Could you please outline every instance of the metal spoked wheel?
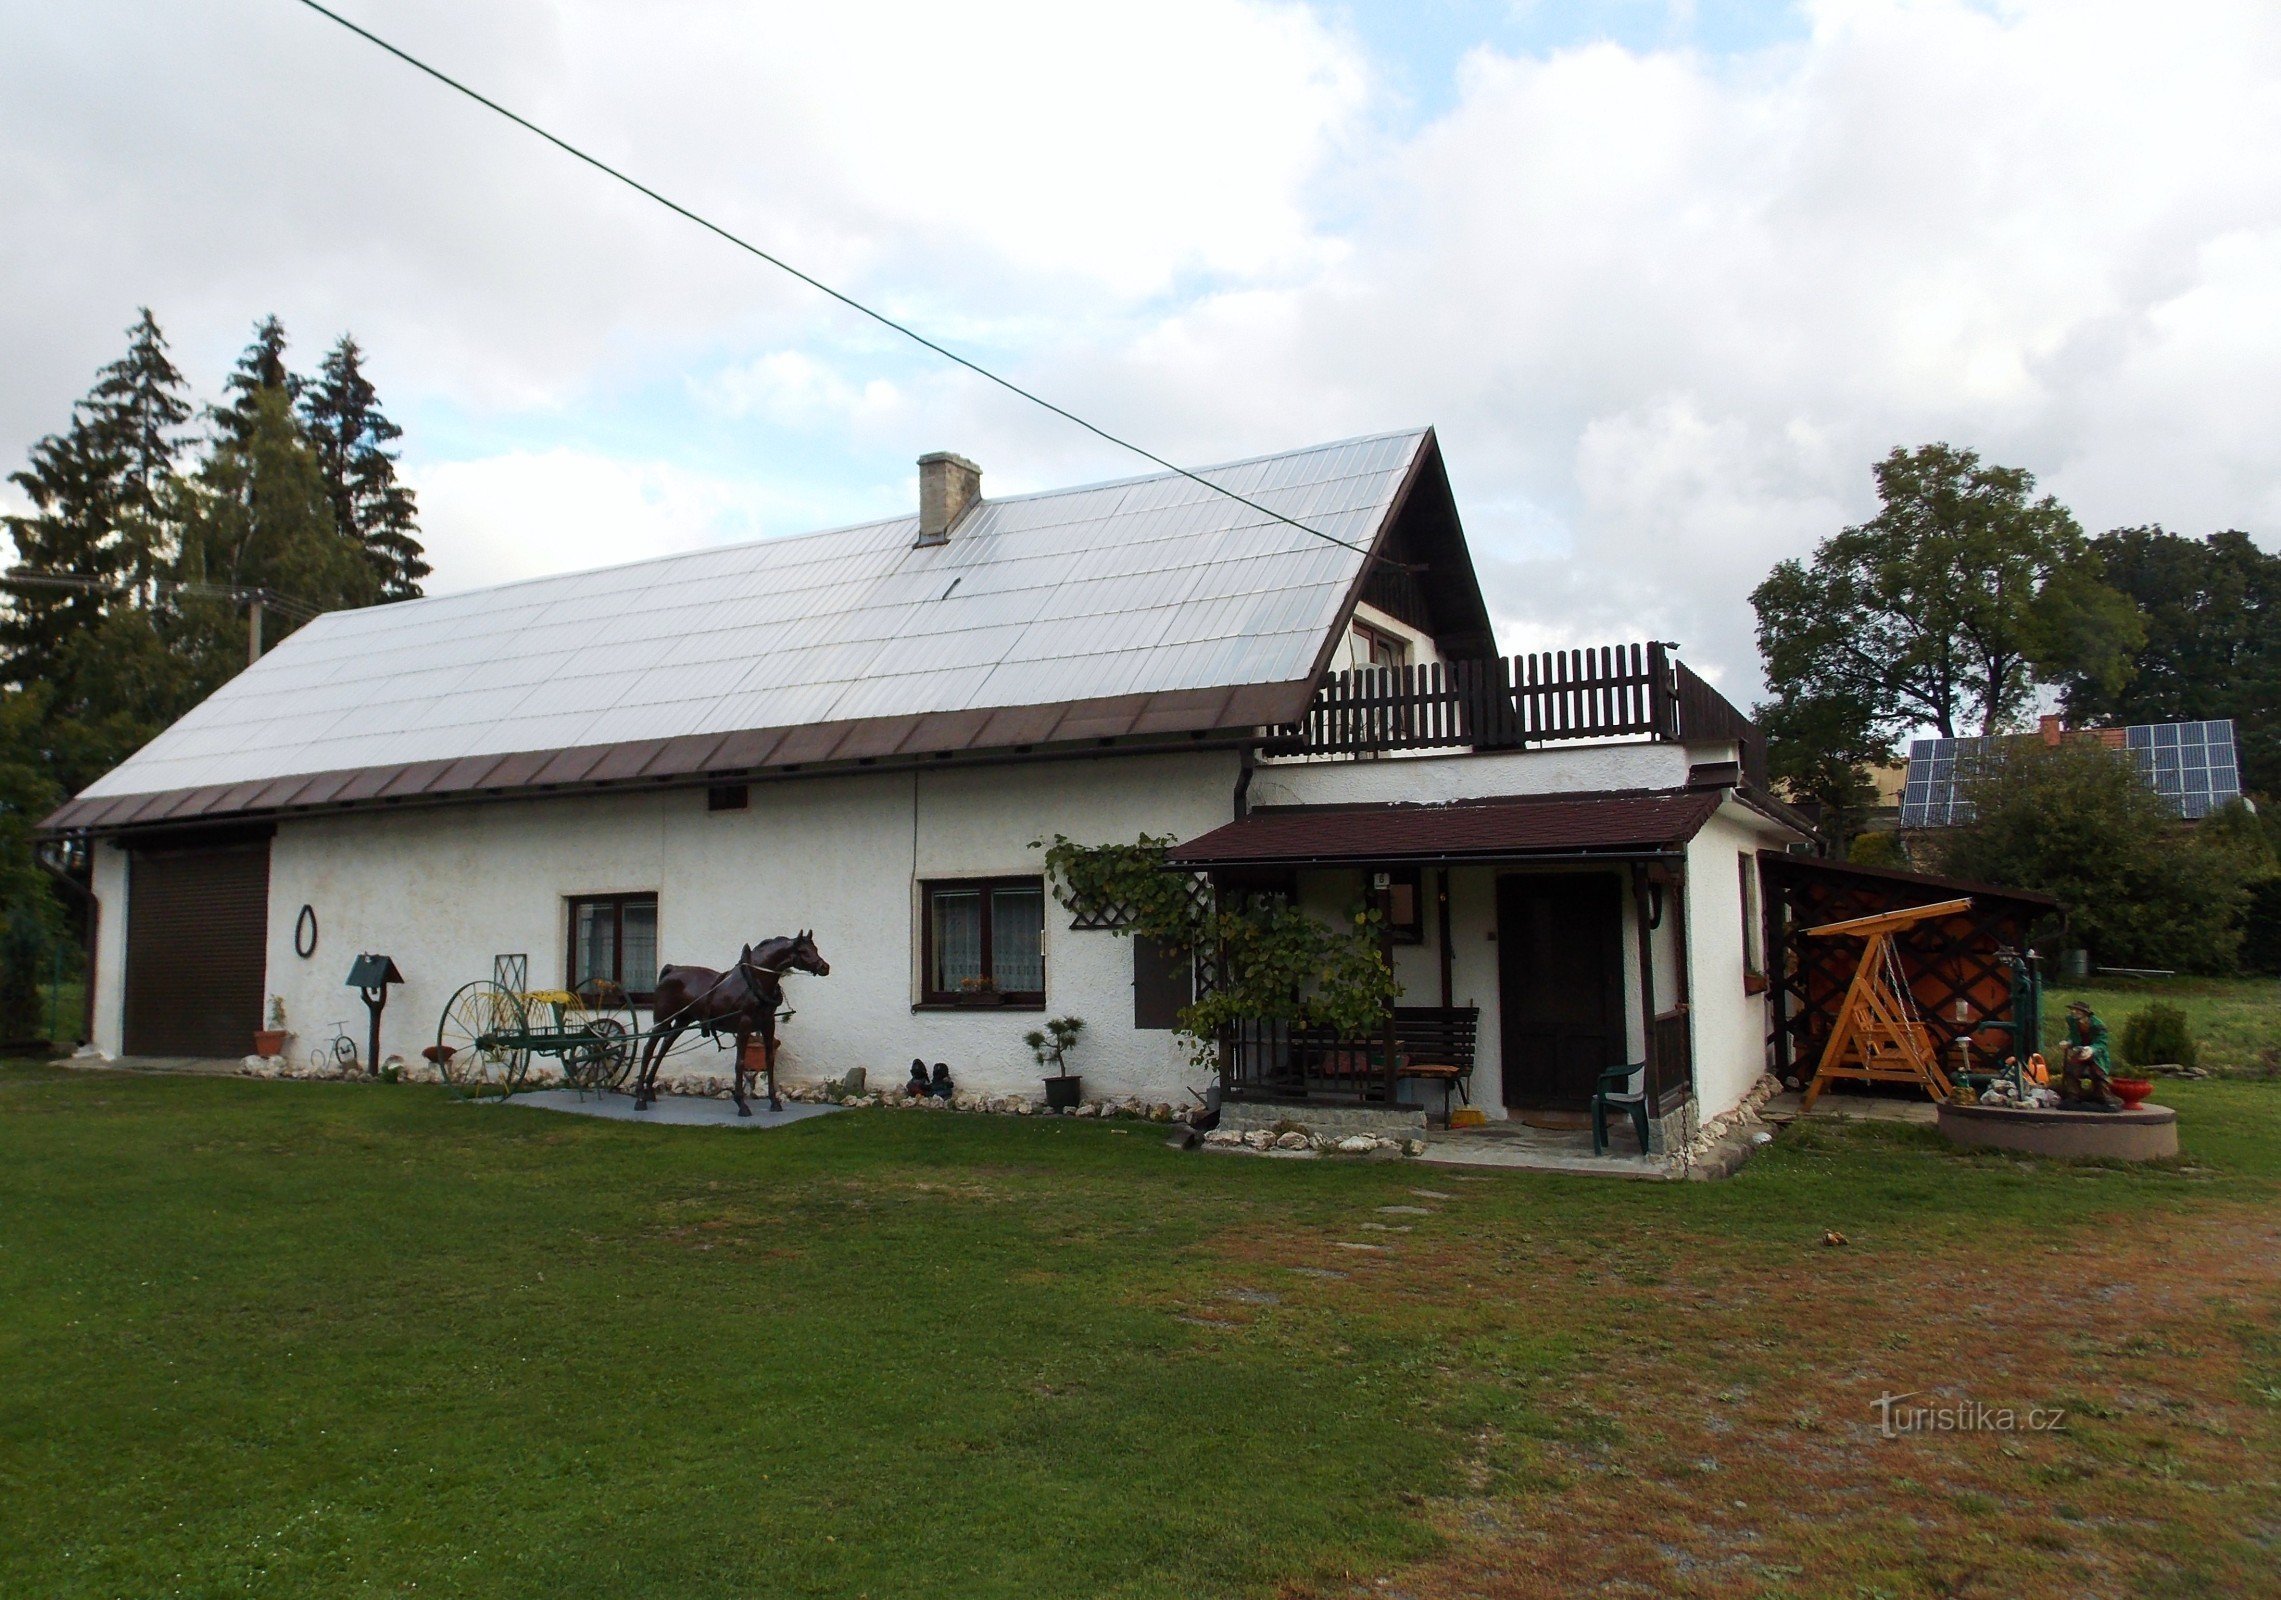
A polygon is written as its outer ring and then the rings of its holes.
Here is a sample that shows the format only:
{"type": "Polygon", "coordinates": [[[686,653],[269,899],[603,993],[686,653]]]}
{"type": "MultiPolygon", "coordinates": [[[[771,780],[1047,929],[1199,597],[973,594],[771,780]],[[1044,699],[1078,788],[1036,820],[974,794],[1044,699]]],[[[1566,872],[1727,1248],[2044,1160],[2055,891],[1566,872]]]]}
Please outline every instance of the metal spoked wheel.
{"type": "Polygon", "coordinates": [[[333,1063],[336,1069],[345,1073],[354,1069],[358,1063],[358,1055],[354,1042],[343,1036],[335,1038],[332,1048],[333,1063]]]}
{"type": "Polygon", "coordinates": [[[600,1093],[621,1086],[634,1062],[639,1027],[620,987],[606,980],[588,979],[574,991],[573,1003],[561,1009],[559,1024],[571,1041],[561,1057],[565,1077],[577,1090],[600,1093]]]}
{"type": "Polygon", "coordinates": [[[528,1068],[527,1021],[521,997],[493,981],[479,980],[464,985],[449,1001],[440,1019],[434,1058],[443,1077],[462,1097],[504,1096],[515,1092],[528,1068]]]}

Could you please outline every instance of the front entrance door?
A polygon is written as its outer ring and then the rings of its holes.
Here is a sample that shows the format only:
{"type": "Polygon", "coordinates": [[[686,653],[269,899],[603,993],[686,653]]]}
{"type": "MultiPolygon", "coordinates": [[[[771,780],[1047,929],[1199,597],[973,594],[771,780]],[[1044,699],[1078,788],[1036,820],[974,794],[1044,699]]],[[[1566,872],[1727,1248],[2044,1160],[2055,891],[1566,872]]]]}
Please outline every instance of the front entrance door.
{"type": "Polygon", "coordinates": [[[1626,1060],[1620,879],[1605,872],[1507,876],[1498,882],[1498,934],[1502,1028],[1502,1095],[1508,1108],[1586,1108],[1601,1070],[1626,1060]]]}

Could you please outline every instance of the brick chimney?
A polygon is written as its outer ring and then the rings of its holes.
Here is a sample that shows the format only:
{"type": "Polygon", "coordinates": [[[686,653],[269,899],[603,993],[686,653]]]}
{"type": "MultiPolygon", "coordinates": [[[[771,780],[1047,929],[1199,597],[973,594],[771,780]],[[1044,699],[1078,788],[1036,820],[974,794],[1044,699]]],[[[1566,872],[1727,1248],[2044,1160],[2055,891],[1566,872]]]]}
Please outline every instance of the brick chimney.
{"type": "Polygon", "coordinates": [[[980,499],[981,470],[976,464],[952,452],[933,452],[919,458],[920,490],[920,525],[917,546],[946,544],[951,531],[971,505],[980,499]]]}
{"type": "Polygon", "coordinates": [[[2062,742],[2063,726],[2061,716],[2054,714],[2043,714],[2039,720],[2039,732],[2042,742],[2049,747],[2056,747],[2062,742]]]}

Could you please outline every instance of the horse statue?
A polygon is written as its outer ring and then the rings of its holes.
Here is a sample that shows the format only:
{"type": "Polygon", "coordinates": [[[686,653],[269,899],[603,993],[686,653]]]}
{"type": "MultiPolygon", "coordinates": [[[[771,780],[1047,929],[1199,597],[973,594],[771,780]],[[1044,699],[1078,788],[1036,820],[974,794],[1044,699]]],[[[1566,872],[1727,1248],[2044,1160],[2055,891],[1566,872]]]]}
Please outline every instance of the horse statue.
{"type": "Polygon", "coordinates": [[[831,969],[816,947],[811,929],[745,946],[734,966],[725,972],[698,966],[667,965],[658,970],[651,1032],[645,1042],[635,1088],[635,1109],[644,1109],[657,1098],[656,1073],[676,1040],[692,1026],[708,1037],[734,1035],[734,1096],[740,1117],[752,1115],[745,1096],[746,1045],[755,1034],[763,1041],[770,1110],[782,1110],[774,1075],[777,1048],[776,1019],[783,1000],[782,975],[789,970],[827,977],[831,969]]]}

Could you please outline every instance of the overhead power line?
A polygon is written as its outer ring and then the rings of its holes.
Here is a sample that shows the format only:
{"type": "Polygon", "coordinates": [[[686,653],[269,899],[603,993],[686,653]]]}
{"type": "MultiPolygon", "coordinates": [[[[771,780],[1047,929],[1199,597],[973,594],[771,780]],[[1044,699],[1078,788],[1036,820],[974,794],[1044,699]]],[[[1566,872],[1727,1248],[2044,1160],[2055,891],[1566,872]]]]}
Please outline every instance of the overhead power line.
{"type": "MultiPolygon", "coordinates": [[[[152,579],[156,587],[179,594],[260,604],[307,621],[323,613],[321,607],[265,588],[225,585],[161,578],[152,579]]],[[[27,587],[66,589],[118,595],[133,593],[132,586],[89,575],[44,572],[16,566],[0,574],[0,583],[27,587]]]]}
{"type": "Polygon", "coordinates": [[[1366,549],[1265,506],[1119,436],[983,366],[796,267],[627,174],[315,0],[298,2],[417,70],[656,203],[849,308],[951,362],[1114,445],[1268,517],[1337,546],[1368,556],[1366,549]]]}

